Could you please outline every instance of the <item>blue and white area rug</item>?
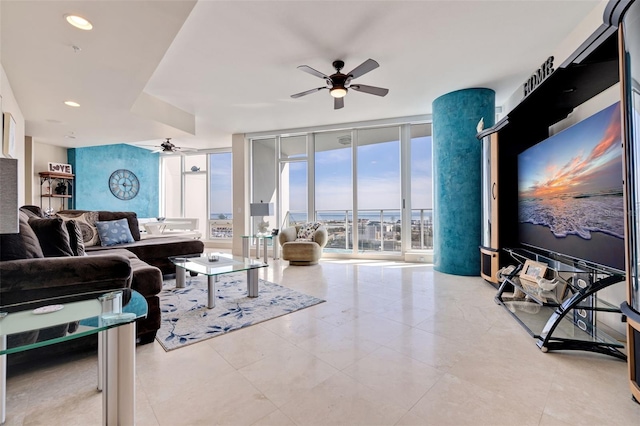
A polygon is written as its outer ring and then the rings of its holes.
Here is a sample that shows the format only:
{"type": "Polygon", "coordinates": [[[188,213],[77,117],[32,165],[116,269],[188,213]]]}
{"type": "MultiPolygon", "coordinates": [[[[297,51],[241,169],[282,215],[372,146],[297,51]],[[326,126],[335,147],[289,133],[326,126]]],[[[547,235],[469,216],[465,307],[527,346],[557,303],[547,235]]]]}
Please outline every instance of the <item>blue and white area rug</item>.
{"type": "Polygon", "coordinates": [[[256,299],[247,297],[246,273],[236,273],[220,276],[220,281],[215,284],[216,293],[215,306],[212,310],[207,308],[207,277],[199,275],[195,277],[187,276],[185,288],[175,289],[175,279],[165,280],[160,295],[160,307],[162,314],[161,327],[158,331],[156,338],[166,351],[172,350],[287,314],[325,301],[267,281],[259,280],[259,295],[256,299]]]}

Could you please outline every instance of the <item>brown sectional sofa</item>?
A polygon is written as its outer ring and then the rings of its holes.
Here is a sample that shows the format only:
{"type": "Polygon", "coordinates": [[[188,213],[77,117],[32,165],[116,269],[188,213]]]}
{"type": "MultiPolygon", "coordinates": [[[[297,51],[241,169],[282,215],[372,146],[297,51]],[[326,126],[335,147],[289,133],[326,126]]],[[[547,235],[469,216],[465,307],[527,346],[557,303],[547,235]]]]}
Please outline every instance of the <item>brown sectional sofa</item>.
{"type": "MultiPolygon", "coordinates": [[[[160,269],[163,275],[175,273],[175,267],[168,258],[171,256],[178,256],[198,253],[202,253],[204,249],[204,243],[200,240],[176,236],[155,238],[143,240],[141,238],[138,220],[135,212],[124,212],[98,211],[98,221],[111,221],[126,218],[128,222],[131,234],[135,242],[106,247],[98,245],[94,246],[86,246],[85,249],[88,253],[92,254],[97,251],[101,251],[117,249],[125,249],[136,255],[139,259],[147,263],[160,269]]],[[[81,214],[90,211],[86,210],[65,210],[58,212],[58,214],[65,215],[81,214]]]]}
{"type": "MultiPolygon", "coordinates": [[[[176,271],[167,257],[204,252],[204,243],[199,240],[175,237],[141,240],[136,213],[98,211],[98,221],[108,221],[126,218],[135,242],[107,247],[98,246],[84,246],[85,255],[75,256],[68,254],[46,257],[40,248],[50,249],[51,241],[43,241],[42,233],[38,237],[32,228],[44,222],[28,223],[31,218],[45,218],[41,210],[33,205],[20,208],[20,234],[2,236],[0,270],[0,300],[3,305],[56,296],[66,296],[88,291],[117,289],[130,287],[144,296],[149,306],[147,317],[137,321],[137,335],[140,343],[152,342],[160,325],[159,293],[162,287],[163,274],[170,274],[176,271]],[[23,244],[26,249],[16,249],[23,244]]],[[[59,213],[68,218],[88,211],[83,210],[68,210],[59,213]]]]}

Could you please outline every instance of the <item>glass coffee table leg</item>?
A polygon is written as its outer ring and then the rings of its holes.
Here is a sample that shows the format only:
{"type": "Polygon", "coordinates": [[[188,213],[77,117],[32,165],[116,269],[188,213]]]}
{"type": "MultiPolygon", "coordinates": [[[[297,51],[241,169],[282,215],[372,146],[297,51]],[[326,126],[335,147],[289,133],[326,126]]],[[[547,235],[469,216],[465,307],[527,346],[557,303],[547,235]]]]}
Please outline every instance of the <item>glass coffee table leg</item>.
{"type": "Polygon", "coordinates": [[[243,257],[245,258],[250,257],[249,254],[249,238],[247,237],[243,237],[242,239],[242,243],[243,257]]]}
{"type": "Polygon", "coordinates": [[[247,269],[247,289],[248,297],[258,297],[258,268],[247,269]]]}
{"type": "Polygon", "coordinates": [[[212,275],[208,276],[208,302],[207,306],[210,310],[211,309],[215,307],[215,283],[218,279],[218,277],[216,276],[210,276],[212,275]]]}
{"type": "Polygon", "coordinates": [[[186,283],[186,273],[187,273],[186,269],[180,266],[176,266],[176,288],[184,288],[186,283]]]}
{"type": "MultiPolygon", "coordinates": [[[[6,417],[6,355],[0,355],[0,423],[4,424],[6,417]]],[[[0,338],[0,350],[6,350],[6,336],[2,335],[0,338]]]]}

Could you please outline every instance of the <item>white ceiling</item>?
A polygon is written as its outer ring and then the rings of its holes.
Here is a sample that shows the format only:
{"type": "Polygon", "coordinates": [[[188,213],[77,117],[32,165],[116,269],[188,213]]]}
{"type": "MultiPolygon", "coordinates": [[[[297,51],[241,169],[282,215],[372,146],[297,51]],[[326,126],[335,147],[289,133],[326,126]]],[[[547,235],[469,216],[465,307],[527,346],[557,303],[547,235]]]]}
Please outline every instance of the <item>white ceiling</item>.
{"type": "Polygon", "coordinates": [[[600,1],[574,1],[305,1],[112,1],[1,1],[1,61],[26,121],[26,133],[39,142],[71,147],[117,143],[159,143],[163,137],[173,137],[176,145],[209,148],[230,146],[232,133],[246,133],[426,114],[430,114],[433,99],[450,91],[472,87],[488,87],[497,91],[496,105],[502,105],[600,1]],[[343,110],[335,110],[328,90],[292,100],[289,95],[324,85],[323,80],[295,69],[302,63],[330,75],[332,60],[344,59],[347,72],[370,57],[379,62],[381,67],[357,79],[358,83],[389,88],[389,94],[383,98],[353,91],[348,92],[343,110]],[[74,12],[93,22],[93,31],[81,31],[68,25],[62,15],[74,12]],[[69,108],[62,103],[69,98],[81,103],[81,108],[69,108]],[[82,49],[74,53],[73,44],[82,49]]]}

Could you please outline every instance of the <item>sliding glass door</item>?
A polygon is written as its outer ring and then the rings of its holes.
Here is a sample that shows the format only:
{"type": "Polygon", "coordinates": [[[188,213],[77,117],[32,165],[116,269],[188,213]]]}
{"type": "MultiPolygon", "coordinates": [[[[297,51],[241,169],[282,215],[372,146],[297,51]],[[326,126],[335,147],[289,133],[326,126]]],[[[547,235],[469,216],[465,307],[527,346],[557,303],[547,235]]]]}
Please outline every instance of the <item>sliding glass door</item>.
{"type": "Polygon", "coordinates": [[[324,224],[328,232],[328,242],[323,252],[356,257],[360,255],[396,258],[408,252],[432,249],[431,124],[405,124],[312,132],[295,135],[279,135],[251,140],[252,176],[252,202],[275,202],[280,227],[316,220],[324,224]]]}
{"type": "Polygon", "coordinates": [[[351,131],[319,133],[314,135],[315,145],[314,163],[315,167],[315,199],[316,219],[324,224],[329,234],[328,243],[324,251],[342,253],[351,253],[354,245],[353,234],[353,202],[352,135],[351,131]]]}
{"type": "Polygon", "coordinates": [[[400,130],[398,126],[384,128],[357,130],[357,235],[359,252],[401,252],[402,220],[402,205],[400,171],[400,130]]]}

